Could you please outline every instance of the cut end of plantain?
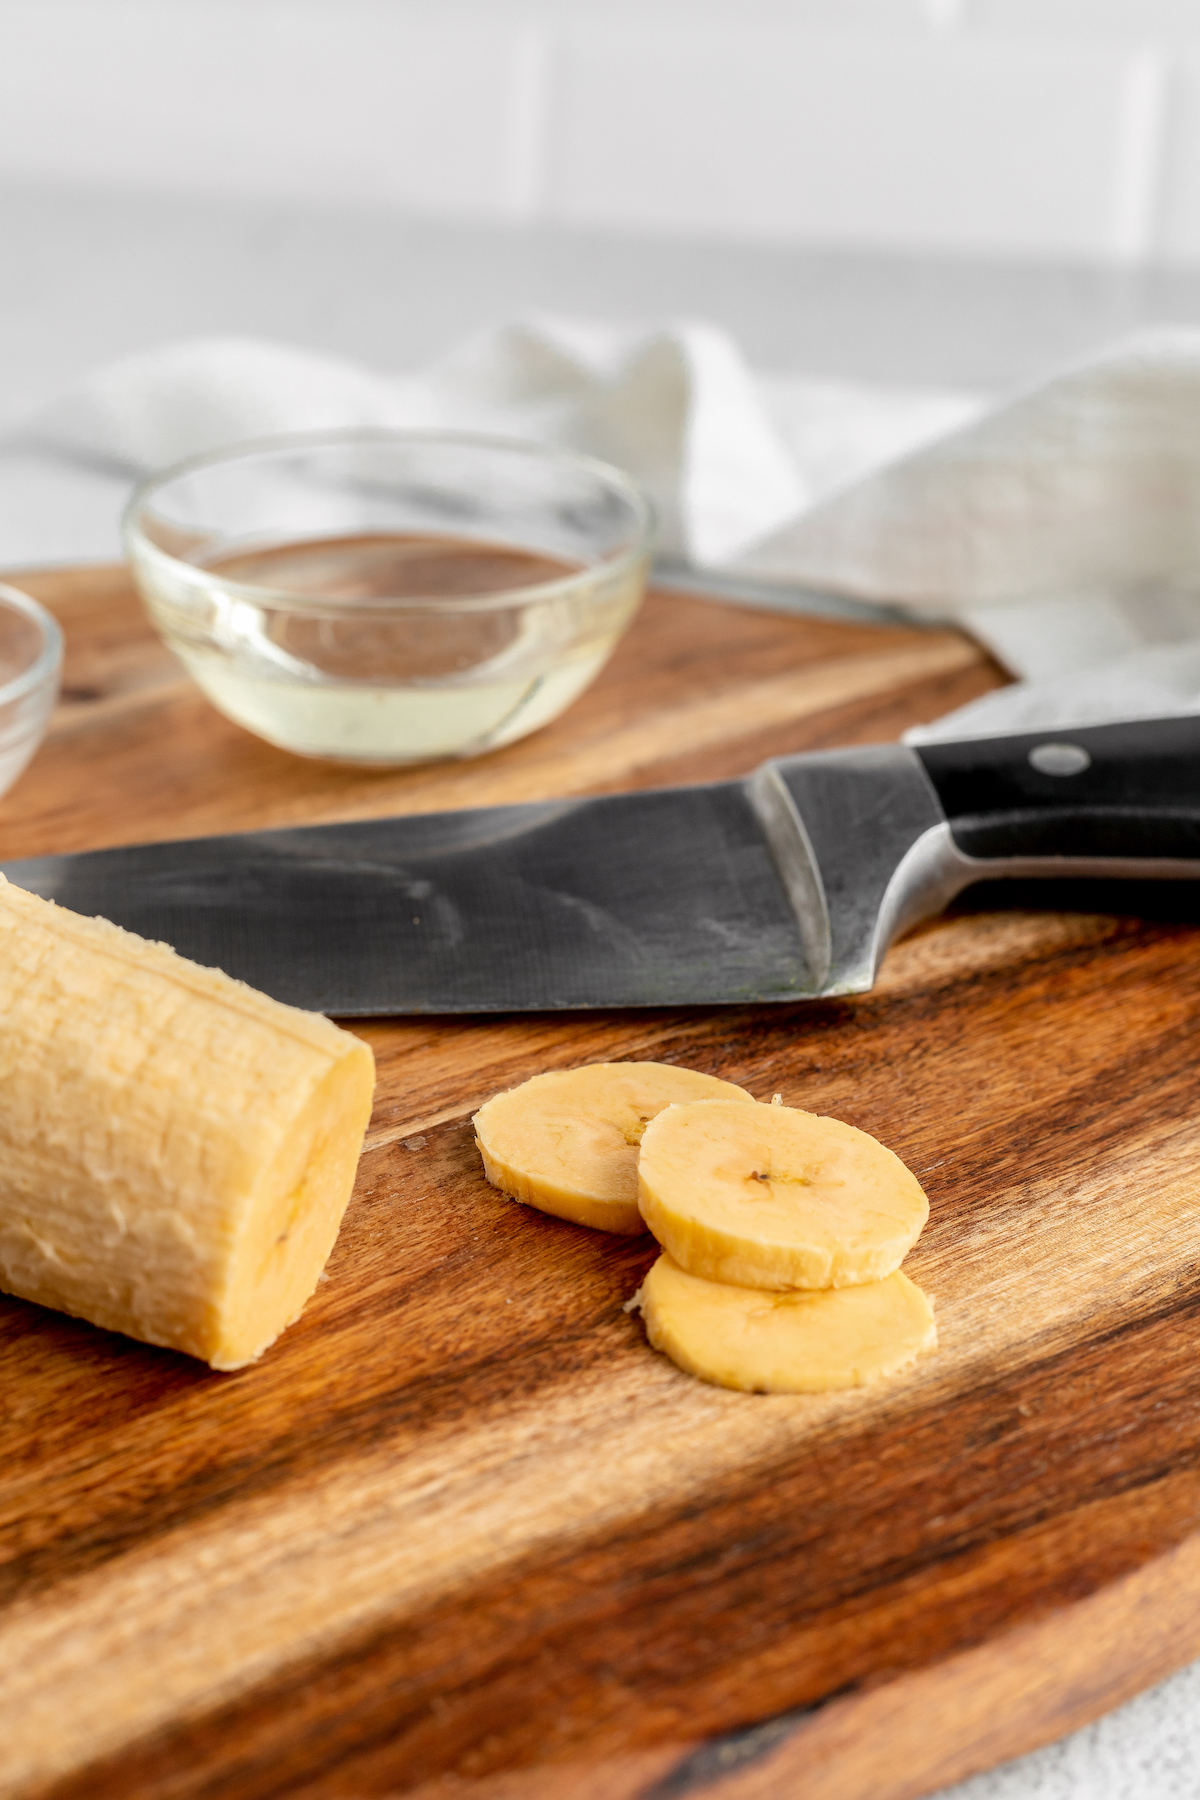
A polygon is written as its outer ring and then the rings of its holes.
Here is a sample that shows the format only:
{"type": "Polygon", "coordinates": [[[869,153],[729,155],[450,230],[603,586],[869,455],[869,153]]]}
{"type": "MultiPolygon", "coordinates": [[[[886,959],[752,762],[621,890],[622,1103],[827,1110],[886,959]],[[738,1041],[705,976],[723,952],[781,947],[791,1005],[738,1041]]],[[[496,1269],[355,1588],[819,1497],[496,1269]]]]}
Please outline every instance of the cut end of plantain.
{"type": "Polygon", "coordinates": [[[350,1194],[374,1090],[374,1061],[368,1045],[319,1016],[296,1010],[101,920],[83,918],[0,881],[0,1289],[229,1370],[254,1361],[302,1311],[332,1247],[350,1194]]]}
{"type": "Polygon", "coordinates": [[[842,1122],[775,1104],[713,1102],[676,1105],[659,1114],[645,1130],[638,1163],[640,1211],[652,1233],[681,1269],[708,1281],[775,1290],[838,1288],[881,1280],[897,1269],[926,1222],[929,1204],[918,1182],[897,1156],[864,1132],[842,1122]]]}
{"type": "Polygon", "coordinates": [[[743,1391],[781,1394],[823,1392],[865,1386],[900,1372],[937,1343],[933,1311],[925,1294],[899,1271],[880,1281],[835,1290],[775,1292],[715,1283],[688,1273],[664,1253],[646,1276],[641,1291],[641,1308],[649,1341],[687,1373],[714,1384],[743,1391]]]}
{"type": "Polygon", "coordinates": [[[509,1197],[575,1223],[630,1236],[646,1230],[638,1205],[638,1152],[647,1124],[672,1103],[721,1100],[730,1106],[752,1106],[752,1097],[733,1084],[692,1070],[651,1062],[599,1063],[539,1075],[487,1102],[474,1117],[476,1135],[487,1179],[509,1197]]]}

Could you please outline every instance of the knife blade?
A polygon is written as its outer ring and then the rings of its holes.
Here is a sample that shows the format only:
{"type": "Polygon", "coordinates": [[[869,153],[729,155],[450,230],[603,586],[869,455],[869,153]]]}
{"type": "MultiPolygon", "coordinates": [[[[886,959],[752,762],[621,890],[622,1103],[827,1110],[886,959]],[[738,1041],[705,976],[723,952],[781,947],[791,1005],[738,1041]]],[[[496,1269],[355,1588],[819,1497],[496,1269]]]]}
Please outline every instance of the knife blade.
{"type": "Polygon", "coordinates": [[[860,747],[773,759],[743,779],[698,786],[184,840],[3,863],[0,870],[12,882],[81,913],[100,915],[293,1004],[339,1016],[794,1002],[867,991],[890,941],[980,879],[1045,876],[1194,879],[1200,876],[1200,718],[1182,718],[952,743],[860,747]]]}

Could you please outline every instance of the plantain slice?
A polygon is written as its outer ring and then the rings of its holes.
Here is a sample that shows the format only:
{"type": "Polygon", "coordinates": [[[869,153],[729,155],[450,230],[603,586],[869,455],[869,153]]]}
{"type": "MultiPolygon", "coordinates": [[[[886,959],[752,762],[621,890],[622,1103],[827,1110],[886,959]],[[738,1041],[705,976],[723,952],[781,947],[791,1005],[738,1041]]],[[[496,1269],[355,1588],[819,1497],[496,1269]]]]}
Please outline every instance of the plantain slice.
{"type": "Polygon", "coordinates": [[[928,1203],[918,1181],[897,1157],[866,1133],[840,1121],[778,1105],[711,1100],[701,1104],[679,1104],[659,1114],[645,1130],[638,1163],[640,1210],[651,1232],[681,1268],[708,1281],[768,1289],[837,1288],[884,1279],[897,1268],[927,1222],[928,1203]]]}
{"type": "Polygon", "coordinates": [[[923,1291],[899,1271],[879,1281],[838,1289],[779,1292],[714,1283],[684,1271],[665,1253],[653,1265],[641,1288],[641,1308],[649,1342],[686,1372],[714,1384],[750,1392],[779,1393],[818,1392],[864,1386],[899,1372],[937,1342],[932,1308],[923,1291]]]}
{"type": "Polygon", "coordinates": [[[487,1179],[512,1198],[573,1222],[621,1234],[637,1234],[646,1229],[638,1207],[637,1152],[647,1122],[671,1103],[718,1098],[732,1106],[752,1107],[752,1097],[733,1084],[695,1071],[655,1062],[594,1063],[577,1069],[540,1074],[487,1102],[473,1118],[487,1179]]]}

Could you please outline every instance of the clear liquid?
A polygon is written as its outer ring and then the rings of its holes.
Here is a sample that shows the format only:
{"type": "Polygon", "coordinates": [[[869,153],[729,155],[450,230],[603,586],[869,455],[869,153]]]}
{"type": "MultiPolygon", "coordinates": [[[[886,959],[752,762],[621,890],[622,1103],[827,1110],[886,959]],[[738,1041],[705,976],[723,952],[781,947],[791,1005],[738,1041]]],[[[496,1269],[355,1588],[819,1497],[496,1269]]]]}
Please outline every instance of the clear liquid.
{"type": "Polygon", "coordinates": [[[37,738],[24,736],[11,742],[0,741],[0,797],[7,792],[27,766],[37,746],[37,738]]]}
{"type": "MultiPolygon", "coordinates": [[[[29,763],[43,736],[56,695],[56,688],[49,687],[0,703],[0,796],[6,793],[29,763]]],[[[24,674],[28,666],[28,658],[10,659],[0,652],[0,689],[24,674]]]]}
{"type": "Polygon", "coordinates": [[[308,756],[385,765],[473,754],[508,743],[550,721],[581,693],[603,665],[641,598],[642,571],[589,570],[537,553],[469,540],[408,534],[376,534],[272,546],[196,564],[183,575],[156,562],[139,568],[139,577],[159,629],[206,694],[225,715],[274,744],[308,756]],[[567,584],[540,598],[522,597],[519,591],[551,582],[567,584]],[[481,605],[472,597],[510,592],[514,603],[481,605]],[[321,608],[322,600],[339,602],[335,611],[321,608]]]}

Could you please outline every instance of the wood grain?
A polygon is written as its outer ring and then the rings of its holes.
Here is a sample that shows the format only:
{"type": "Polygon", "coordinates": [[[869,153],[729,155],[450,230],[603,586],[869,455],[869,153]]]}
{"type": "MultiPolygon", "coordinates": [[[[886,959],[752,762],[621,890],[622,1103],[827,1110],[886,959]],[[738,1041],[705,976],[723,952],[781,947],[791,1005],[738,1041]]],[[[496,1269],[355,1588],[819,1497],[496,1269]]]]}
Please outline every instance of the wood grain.
{"type": "MultiPolygon", "coordinates": [[[[1200,1008],[1195,926],[1102,912],[961,911],[896,946],[872,995],[804,1008],[372,1022],[380,1088],[355,1198],[323,1284],[303,1317],[259,1368],[226,1377],[10,1299],[0,1303],[0,1794],[15,1800],[347,1800],[398,1794],[500,1800],[662,1800],[684,1795],[902,1800],[1062,1732],[1200,1651],[1200,1379],[1195,1372],[1200,1131],[1189,1056],[1200,1008]],[[508,1204],[482,1180],[469,1115],[487,1095],[533,1071],[603,1056],[680,1061],[863,1126],[901,1153],[930,1192],[932,1221],[907,1266],[936,1301],[941,1348],[907,1377],[862,1395],[738,1396],[693,1382],[650,1351],[625,1302],[655,1253],[647,1240],[611,1240],[508,1204]]],[[[381,777],[297,762],[226,726],[178,678],[147,632],[119,571],[31,580],[65,620],[68,688],[46,749],[0,808],[3,856],[185,833],[739,774],[774,751],[886,737],[997,682],[998,672],[956,635],[792,619],[688,600],[653,599],[605,675],[564,721],[491,759],[381,777]]]]}

